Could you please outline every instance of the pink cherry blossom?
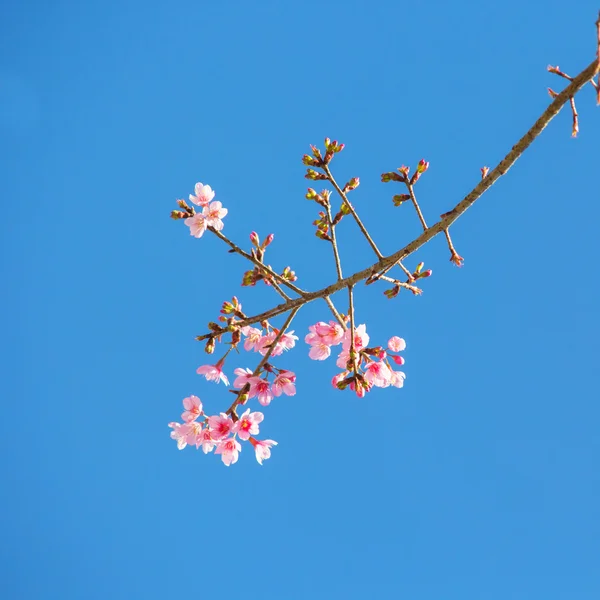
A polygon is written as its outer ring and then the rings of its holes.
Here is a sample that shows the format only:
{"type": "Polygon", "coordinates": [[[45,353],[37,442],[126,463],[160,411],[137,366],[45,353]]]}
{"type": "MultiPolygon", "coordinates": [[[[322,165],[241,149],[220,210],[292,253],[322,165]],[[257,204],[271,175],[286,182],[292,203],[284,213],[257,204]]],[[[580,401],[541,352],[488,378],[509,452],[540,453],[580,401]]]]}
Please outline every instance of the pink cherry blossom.
{"type": "Polygon", "coordinates": [[[255,435],[259,433],[259,423],[263,421],[264,417],[263,413],[257,412],[250,413],[250,409],[247,409],[240,417],[238,421],[235,424],[235,430],[238,436],[242,440],[247,441],[251,435],[255,435]]]}
{"type": "Polygon", "coordinates": [[[219,442],[215,451],[215,454],[221,454],[222,460],[225,465],[228,466],[237,462],[240,452],[242,448],[238,441],[230,437],[229,439],[219,442]]]}
{"type": "Polygon", "coordinates": [[[295,383],[296,377],[295,373],[285,370],[277,374],[272,386],[272,390],[275,396],[279,397],[282,393],[289,396],[294,396],[296,393],[295,383]]]}
{"type": "Polygon", "coordinates": [[[202,430],[202,431],[196,442],[197,446],[201,445],[203,452],[206,454],[210,452],[215,448],[216,442],[213,436],[213,432],[206,428],[202,430]]]}
{"type": "Polygon", "coordinates": [[[328,345],[336,345],[342,342],[344,335],[344,330],[339,323],[330,320],[329,324],[322,322],[318,322],[314,327],[314,331],[318,334],[322,341],[328,345]]]}
{"type": "Polygon", "coordinates": [[[388,343],[388,347],[390,351],[398,352],[403,351],[406,347],[405,340],[397,336],[394,336],[389,339],[388,343]]]}
{"type": "Polygon", "coordinates": [[[215,193],[209,185],[204,185],[201,183],[196,183],[195,188],[195,195],[189,194],[189,200],[193,203],[203,207],[207,206],[214,199],[215,193]]]}
{"type": "MultiPolygon", "coordinates": [[[[357,351],[362,349],[368,345],[370,338],[366,331],[366,324],[362,324],[355,328],[354,333],[354,346],[357,351]]],[[[348,350],[350,347],[350,339],[351,335],[350,332],[350,328],[344,333],[343,348],[344,350],[348,350]]]]}
{"type": "Polygon", "coordinates": [[[277,445],[277,442],[273,440],[257,440],[253,438],[250,438],[250,442],[254,447],[255,451],[256,459],[261,466],[263,461],[271,457],[271,447],[277,445]]]}
{"type": "Polygon", "coordinates": [[[223,229],[224,225],[221,219],[225,217],[228,213],[228,209],[222,208],[221,202],[217,201],[209,203],[211,205],[203,207],[203,215],[206,220],[207,225],[210,226],[219,231],[223,229]]]}
{"type": "Polygon", "coordinates": [[[200,213],[196,213],[191,217],[186,218],[184,222],[190,229],[190,234],[196,238],[200,238],[207,229],[207,223],[204,215],[200,213]]]}
{"type": "Polygon", "coordinates": [[[400,371],[391,371],[390,385],[398,388],[402,388],[404,384],[404,381],[406,377],[405,373],[400,371]]]}
{"type": "Polygon", "coordinates": [[[177,446],[179,450],[184,449],[187,445],[187,438],[189,431],[189,427],[185,424],[181,424],[176,422],[172,422],[167,425],[174,430],[170,434],[171,438],[177,441],[177,446]]]}
{"type": "Polygon", "coordinates": [[[252,397],[257,396],[258,401],[261,405],[265,406],[269,405],[273,398],[273,394],[268,381],[257,377],[252,380],[253,389],[251,389],[250,396],[252,397]]]}
{"type": "Polygon", "coordinates": [[[222,370],[222,364],[217,363],[217,365],[205,365],[201,366],[197,369],[197,373],[205,376],[208,381],[214,381],[218,384],[221,380],[227,387],[229,384],[229,380],[225,375],[222,370]]]}
{"type": "Polygon", "coordinates": [[[318,342],[313,344],[312,343],[309,353],[309,357],[314,360],[324,360],[328,358],[331,354],[331,350],[330,346],[322,342],[318,342]]]}
{"type": "Polygon", "coordinates": [[[390,384],[392,374],[387,365],[383,362],[370,361],[365,367],[365,372],[364,376],[366,381],[375,386],[380,387],[388,387],[390,384]]]}
{"type": "MultiPolygon", "coordinates": [[[[299,338],[294,335],[294,331],[283,334],[275,346],[271,354],[274,357],[282,354],[284,350],[289,350],[295,346],[295,341],[299,338]]],[[[263,337],[255,348],[264,356],[270,348],[278,334],[276,331],[272,331],[263,337]]]]}
{"type": "Polygon", "coordinates": [[[193,422],[181,424],[176,422],[172,422],[168,424],[173,430],[170,435],[173,440],[174,438],[177,442],[178,449],[183,450],[188,444],[193,445],[197,444],[197,441],[202,432],[202,424],[197,422],[193,422]]]}
{"type": "Polygon", "coordinates": [[[183,399],[183,405],[186,410],[181,416],[184,421],[188,422],[195,421],[202,413],[202,404],[199,398],[194,395],[192,395],[183,399]]]}
{"type": "Polygon", "coordinates": [[[244,343],[244,349],[247,351],[254,350],[255,352],[258,351],[258,345],[260,344],[263,337],[263,333],[261,329],[253,328],[255,327],[246,326],[241,328],[242,334],[247,337],[244,343]]]}
{"type": "Polygon", "coordinates": [[[254,377],[253,373],[250,369],[246,368],[235,368],[234,372],[237,376],[233,383],[233,387],[237,389],[241,389],[248,383],[252,383],[251,379],[254,377]]]}
{"type": "Polygon", "coordinates": [[[220,415],[208,417],[208,425],[211,431],[212,438],[215,440],[220,440],[228,436],[234,430],[234,424],[232,419],[224,413],[220,413],[220,415]]]}
{"type": "Polygon", "coordinates": [[[350,356],[349,348],[341,351],[336,361],[336,364],[339,368],[343,369],[347,369],[347,364],[349,360],[350,356]]]}

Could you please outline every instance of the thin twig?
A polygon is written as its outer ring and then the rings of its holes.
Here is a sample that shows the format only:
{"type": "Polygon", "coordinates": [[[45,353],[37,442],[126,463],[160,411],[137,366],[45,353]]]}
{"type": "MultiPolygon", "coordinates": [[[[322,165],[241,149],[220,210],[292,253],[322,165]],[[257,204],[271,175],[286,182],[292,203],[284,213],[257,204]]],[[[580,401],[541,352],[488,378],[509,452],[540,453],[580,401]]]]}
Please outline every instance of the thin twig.
{"type": "Polygon", "coordinates": [[[243,250],[219,231],[210,226],[207,228],[236,252],[254,264],[271,277],[281,284],[286,286],[301,296],[305,295],[306,292],[296,286],[251,255],[243,250]]]}
{"type": "Polygon", "coordinates": [[[331,204],[328,197],[327,199],[326,210],[331,240],[331,244],[333,249],[334,256],[338,278],[340,281],[343,277],[341,263],[336,239],[335,226],[333,223],[333,219],[331,209],[331,204]]]}
{"type": "Polygon", "coordinates": [[[408,190],[413,205],[416,211],[424,231],[426,231],[428,228],[416,198],[413,187],[408,178],[409,177],[405,177],[405,183],[408,190]]]}
{"type": "Polygon", "coordinates": [[[454,247],[449,233],[449,229],[445,229],[444,232],[448,245],[451,255],[450,261],[454,263],[457,266],[462,266],[464,259],[459,255],[454,247]]]}
{"type": "Polygon", "coordinates": [[[328,178],[328,179],[343,200],[359,227],[361,231],[380,260],[383,256],[375,243],[372,239],[351,203],[349,201],[346,194],[339,186],[333,176],[327,164],[321,166],[328,178]]]}
{"type": "Polygon", "coordinates": [[[399,261],[398,263],[397,263],[407,276],[410,282],[414,281],[415,279],[410,271],[399,261]]]}
{"type": "Polygon", "coordinates": [[[346,323],[337,310],[335,306],[329,296],[327,296],[324,298],[330,309],[332,313],[336,319],[340,324],[344,330],[347,330],[347,326],[346,323]]]}

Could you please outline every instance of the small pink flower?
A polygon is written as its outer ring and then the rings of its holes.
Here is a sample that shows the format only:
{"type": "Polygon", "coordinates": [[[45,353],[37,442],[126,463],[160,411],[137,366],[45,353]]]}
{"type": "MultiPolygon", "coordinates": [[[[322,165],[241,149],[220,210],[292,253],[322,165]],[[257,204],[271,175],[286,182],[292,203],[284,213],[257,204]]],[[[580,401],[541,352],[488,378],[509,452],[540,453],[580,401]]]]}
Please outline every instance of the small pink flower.
{"type": "Polygon", "coordinates": [[[259,464],[262,465],[263,460],[270,458],[271,454],[271,447],[277,445],[277,442],[272,440],[257,440],[253,438],[250,438],[250,443],[254,446],[256,458],[259,464]]]}
{"type": "Polygon", "coordinates": [[[330,346],[322,342],[317,342],[312,344],[309,352],[309,357],[314,360],[325,360],[330,356],[331,352],[330,346]]]}
{"type": "Polygon", "coordinates": [[[201,445],[203,452],[206,454],[210,452],[215,448],[216,442],[213,437],[212,433],[209,429],[205,428],[202,431],[197,441],[197,445],[201,445]]]}
{"type": "Polygon", "coordinates": [[[347,364],[350,357],[349,354],[349,349],[345,349],[340,352],[336,361],[336,365],[340,368],[342,369],[346,369],[347,368],[347,364]]]}
{"type": "Polygon", "coordinates": [[[183,399],[183,405],[186,410],[181,416],[184,421],[188,422],[195,421],[202,413],[202,404],[199,398],[194,395],[192,395],[183,399]]]}
{"type": "Polygon", "coordinates": [[[263,334],[262,330],[248,326],[244,326],[246,327],[242,327],[241,331],[246,338],[244,342],[244,349],[247,351],[254,350],[255,352],[258,351],[258,346],[263,338],[263,334]]]}
{"type": "Polygon", "coordinates": [[[258,401],[261,405],[265,406],[269,405],[273,398],[273,394],[268,381],[257,377],[252,381],[253,387],[251,390],[250,397],[257,396],[258,401]]]}
{"type": "Polygon", "coordinates": [[[319,322],[314,326],[314,330],[321,338],[323,342],[329,345],[336,345],[342,342],[344,335],[344,330],[339,323],[330,320],[329,325],[323,322],[319,322]]]}
{"type": "Polygon", "coordinates": [[[235,368],[234,372],[237,376],[233,383],[233,387],[237,389],[241,389],[248,383],[252,383],[251,379],[254,377],[253,373],[250,369],[246,368],[235,368]]]}
{"type": "Polygon", "coordinates": [[[241,449],[241,445],[234,438],[230,438],[219,442],[215,451],[215,454],[221,454],[222,460],[225,465],[228,466],[237,462],[241,449]]]}
{"type": "Polygon", "coordinates": [[[189,200],[193,203],[200,206],[205,207],[211,202],[215,195],[215,193],[209,185],[204,185],[201,183],[196,183],[195,188],[195,195],[189,195],[189,200]]]}
{"type": "Polygon", "coordinates": [[[296,393],[295,383],[296,377],[295,373],[285,370],[277,374],[272,386],[272,390],[275,396],[279,397],[282,393],[289,396],[294,396],[296,393]]]}
{"type": "Polygon", "coordinates": [[[220,413],[220,415],[208,417],[208,425],[211,431],[212,438],[215,440],[220,440],[228,436],[233,430],[234,424],[232,419],[224,413],[220,413]]]}
{"type": "MultiPolygon", "coordinates": [[[[294,331],[288,333],[284,333],[273,349],[271,356],[277,356],[282,354],[284,350],[289,350],[295,346],[295,342],[298,338],[297,336],[293,335],[294,331]]],[[[278,333],[272,330],[270,333],[263,337],[257,345],[258,351],[264,356],[270,348],[278,333]]]]}
{"type": "Polygon", "coordinates": [[[238,421],[235,424],[235,430],[238,436],[242,440],[247,441],[251,435],[255,435],[259,433],[259,423],[263,421],[264,417],[263,413],[257,412],[250,413],[250,409],[247,409],[240,417],[238,421]]]}
{"type": "MultiPolygon", "coordinates": [[[[368,345],[370,337],[366,332],[366,325],[362,324],[355,328],[354,333],[354,346],[357,351],[362,349],[368,345]]],[[[344,333],[343,348],[344,350],[348,350],[350,347],[350,328],[344,333]]]]}
{"type": "Polygon", "coordinates": [[[227,387],[229,384],[229,380],[225,375],[222,370],[222,364],[217,363],[217,365],[205,365],[201,366],[197,369],[197,373],[205,376],[208,381],[214,381],[218,384],[221,380],[227,387]]]}
{"type": "Polygon", "coordinates": [[[184,449],[188,444],[187,440],[189,431],[189,426],[186,424],[181,424],[176,422],[172,422],[167,425],[174,430],[170,434],[171,438],[177,441],[177,446],[179,450],[184,449]]]}
{"type": "Polygon", "coordinates": [[[365,367],[365,372],[364,376],[366,381],[375,386],[380,387],[389,387],[392,375],[392,374],[387,365],[383,362],[379,362],[371,361],[365,367]]]}
{"type": "Polygon", "coordinates": [[[390,351],[398,352],[403,351],[406,347],[405,340],[397,336],[394,336],[389,339],[388,343],[388,347],[390,351]]]}
{"type": "Polygon", "coordinates": [[[207,229],[207,223],[204,215],[200,213],[196,213],[194,216],[186,218],[184,222],[190,229],[190,234],[196,238],[200,238],[207,229]]]}
{"type": "Polygon", "coordinates": [[[202,429],[202,424],[197,422],[193,422],[181,424],[176,422],[172,422],[168,424],[173,430],[171,433],[171,438],[176,440],[177,442],[178,449],[182,450],[188,445],[196,445],[198,437],[201,435],[202,429]]]}
{"type": "Polygon", "coordinates": [[[225,217],[228,213],[228,209],[222,208],[221,202],[215,201],[216,202],[211,202],[209,206],[205,206],[202,213],[205,219],[208,226],[210,226],[219,231],[223,229],[224,225],[221,219],[225,217]]]}
{"type": "Polygon", "coordinates": [[[402,388],[404,384],[404,381],[406,377],[405,373],[400,371],[392,371],[391,373],[390,384],[391,385],[398,388],[402,388]]]}

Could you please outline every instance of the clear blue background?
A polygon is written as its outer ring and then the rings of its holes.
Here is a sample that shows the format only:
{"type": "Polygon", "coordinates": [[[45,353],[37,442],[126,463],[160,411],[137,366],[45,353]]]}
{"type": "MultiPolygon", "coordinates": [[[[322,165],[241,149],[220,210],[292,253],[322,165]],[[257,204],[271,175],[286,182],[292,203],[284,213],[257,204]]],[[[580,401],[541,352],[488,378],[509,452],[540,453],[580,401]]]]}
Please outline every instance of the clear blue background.
{"type": "MultiPolygon", "coordinates": [[[[167,217],[177,197],[187,197],[197,180],[211,184],[228,210],[224,233],[246,246],[248,232],[276,233],[270,261],[279,269],[290,263],[305,289],[318,289],[336,277],[329,247],[314,237],[315,205],[304,200],[302,153],[328,135],[347,143],[333,167],[341,180],[361,176],[353,201],[385,254],[419,234],[418,220],[408,205],[395,210],[390,197],[400,189],[379,183],[379,173],[426,158],[432,165],[416,189],[426,217],[433,224],[477,183],[482,165],[494,166],[550,102],[545,87],[561,90],[565,82],[544,71],[549,62],[575,75],[593,60],[597,2],[532,2],[256,2],[28,1],[3,3],[0,21],[3,327],[1,450],[2,459],[0,596],[6,600],[205,597],[264,599],[594,599],[600,597],[600,516],[598,353],[600,289],[597,277],[599,198],[597,179],[600,115],[590,86],[577,97],[582,133],[572,141],[568,106],[516,166],[451,229],[465,267],[452,267],[443,238],[437,238],[408,262],[434,268],[423,296],[385,300],[382,285],[358,289],[357,316],[378,344],[397,334],[408,340],[405,389],[377,390],[362,401],[329,387],[335,365],[309,361],[304,343],[275,363],[298,372],[298,395],[273,401],[261,431],[280,443],[261,469],[248,446],[229,470],[214,456],[188,449],[178,452],[166,424],[181,414],[181,398],[195,392],[211,413],[226,407],[232,396],[194,373],[208,359],[194,339],[216,315],[222,301],[237,293],[251,314],[278,300],[271,290],[238,288],[246,264],[211,236],[198,241],[167,217]]],[[[373,263],[372,252],[348,219],[340,230],[345,272],[373,263]]],[[[303,337],[309,324],[330,317],[324,302],[316,302],[302,309],[292,327],[303,337]]],[[[255,354],[226,367],[255,366],[255,354]]]]}

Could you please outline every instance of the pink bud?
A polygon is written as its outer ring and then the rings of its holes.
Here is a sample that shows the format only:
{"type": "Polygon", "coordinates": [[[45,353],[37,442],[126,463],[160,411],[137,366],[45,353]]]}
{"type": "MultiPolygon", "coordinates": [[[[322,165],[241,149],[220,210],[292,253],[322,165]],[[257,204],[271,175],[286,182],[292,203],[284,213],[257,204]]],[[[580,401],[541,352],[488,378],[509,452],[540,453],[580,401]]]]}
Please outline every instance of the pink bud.
{"type": "Polygon", "coordinates": [[[258,246],[260,242],[258,234],[254,231],[252,231],[249,237],[251,242],[254,246],[258,247],[258,246]]]}

